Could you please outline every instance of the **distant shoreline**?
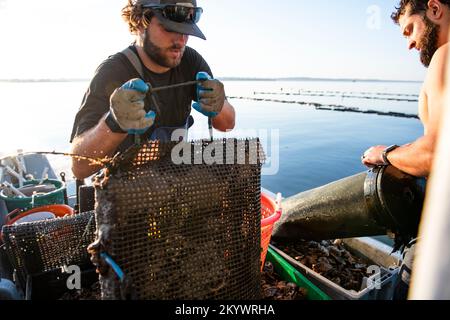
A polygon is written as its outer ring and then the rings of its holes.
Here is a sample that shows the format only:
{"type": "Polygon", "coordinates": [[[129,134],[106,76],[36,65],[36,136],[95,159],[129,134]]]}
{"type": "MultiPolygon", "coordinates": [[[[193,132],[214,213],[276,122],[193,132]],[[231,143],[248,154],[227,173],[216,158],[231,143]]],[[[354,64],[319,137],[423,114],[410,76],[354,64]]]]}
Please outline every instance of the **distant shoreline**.
{"type": "Polygon", "coordinates": [[[377,82],[400,83],[421,83],[424,81],[414,80],[392,80],[370,79],[358,79],[336,78],[322,78],[300,77],[296,77],[274,78],[250,78],[228,77],[220,77],[218,78],[224,81],[294,81],[316,81],[321,82],[325,81],[334,82],[377,82]]]}
{"type": "MultiPolygon", "coordinates": [[[[392,80],[370,79],[357,79],[335,78],[321,78],[299,77],[272,78],[263,78],[241,77],[219,77],[217,78],[223,81],[259,81],[263,82],[290,81],[294,82],[305,81],[313,81],[322,82],[326,81],[331,82],[367,82],[402,83],[420,83],[423,81],[409,80],[392,80]]],[[[90,79],[0,79],[0,83],[53,83],[86,82],[90,81],[90,79]]]]}

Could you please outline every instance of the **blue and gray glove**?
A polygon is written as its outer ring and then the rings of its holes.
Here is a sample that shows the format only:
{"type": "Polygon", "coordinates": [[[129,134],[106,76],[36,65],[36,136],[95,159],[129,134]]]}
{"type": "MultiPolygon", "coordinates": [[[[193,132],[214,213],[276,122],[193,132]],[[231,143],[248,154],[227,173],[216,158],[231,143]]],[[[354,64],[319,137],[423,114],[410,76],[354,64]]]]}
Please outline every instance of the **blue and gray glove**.
{"type": "Polygon", "coordinates": [[[142,79],[132,79],[114,91],[110,98],[110,111],[106,122],[112,131],[116,132],[134,134],[144,134],[154,123],[156,115],[155,112],[151,111],[147,113],[145,110],[145,97],[150,88],[142,79]],[[114,121],[117,126],[114,126],[114,121]]]}
{"type": "Polygon", "coordinates": [[[196,110],[204,115],[208,117],[214,117],[218,115],[222,110],[224,103],[225,99],[225,95],[224,86],[220,81],[216,79],[212,79],[208,73],[204,72],[198,72],[195,79],[202,82],[197,85],[197,101],[191,106],[196,110]]]}

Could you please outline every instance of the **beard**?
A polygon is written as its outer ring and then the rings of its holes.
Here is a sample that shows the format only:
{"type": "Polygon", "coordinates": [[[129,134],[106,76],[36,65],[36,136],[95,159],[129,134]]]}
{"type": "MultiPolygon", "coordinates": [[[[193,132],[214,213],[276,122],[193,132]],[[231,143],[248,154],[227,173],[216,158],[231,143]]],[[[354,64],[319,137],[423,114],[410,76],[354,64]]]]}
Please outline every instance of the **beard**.
{"type": "Polygon", "coordinates": [[[145,52],[154,62],[163,67],[173,68],[179,65],[184,54],[185,47],[177,44],[173,44],[171,47],[165,48],[158,47],[151,39],[146,29],[144,36],[144,44],[143,48],[145,52]],[[171,58],[168,54],[171,50],[180,50],[181,52],[178,58],[171,58]]]}
{"type": "Polygon", "coordinates": [[[423,65],[428,68],[434,55],[438,48],[438,40],[439,36],[440,26],[433,23],[430,19],[425,16],[424,18],[425,26],[425,31],[423,37],[419,40],[420,55],[420,59],[423,65]]]}

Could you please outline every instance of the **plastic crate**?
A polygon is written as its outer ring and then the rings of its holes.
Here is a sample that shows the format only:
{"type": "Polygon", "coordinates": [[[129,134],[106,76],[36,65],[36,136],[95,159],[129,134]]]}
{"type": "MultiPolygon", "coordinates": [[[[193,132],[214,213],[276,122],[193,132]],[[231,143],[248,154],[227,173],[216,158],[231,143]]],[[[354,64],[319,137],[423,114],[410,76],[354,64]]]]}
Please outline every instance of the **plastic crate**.
{"type": "Polygon", "coordinates": [[[330,297],[322,291],[304,276],[293,267],[284,259],[271,248],[269,247],[266,258],[266,261],[272,263],[275,271],[283,280],[294,283],[298,286],[307,289],[307,300],[330,300],[330,297]]]}
{"type": "Polygon", "coordinates": [[[360,239],[352,239],[344,240],[344,243],[350,252],[368,259],[375,266],[379,266],[380,274],[375,274],[367,278],[365,285],[372,283],[374,286],[367,286],[359,292],[352,290],[348,290],[340,286],[304,265],[277,248],[271,245],[272,249],[304,275],[310,281],[330,297],[334,300],[391,300],[393,295],[394,290],[398,275],[398,271],[400,262],[395,254],[393,257],[388,251],[386,251],[382,244],[369,238],[362,238],[360,239]],[[364,248],[370,248],[370,250],[360,251],[364,248]],[[396,260],[398,263],[393,264],[396,260]]]}
{"type": "MultiPolygon", "coordinates": [[[[42,182],[52,184],[55,186],[56,190],[45,194],[40,194],[30,197],[9,197],[5,195],[3,191],[0,191],[0,199],[4,201],[9,212],[13,211],[14,209],[29,210],[33,208],[42,206],[46,205],[59,204],[65,204],[64,193],[65,189],[66,191],[66,186],[64,182],[57,180],[52,180],[49,179],[42,182]]],[[[24,182],[24,186],[33,185],[37,185],[41,182],[37,180],[32,180],[24,182]]],[[[20,186],[16,185],[15,187],[17,188],[20,186]]]]}

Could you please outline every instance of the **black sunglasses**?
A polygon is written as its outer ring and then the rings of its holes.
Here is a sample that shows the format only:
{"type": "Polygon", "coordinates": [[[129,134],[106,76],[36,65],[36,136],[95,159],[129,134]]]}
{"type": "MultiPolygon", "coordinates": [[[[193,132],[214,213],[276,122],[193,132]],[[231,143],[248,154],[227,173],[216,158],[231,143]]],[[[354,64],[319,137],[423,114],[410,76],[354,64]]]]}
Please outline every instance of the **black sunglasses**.
{"type": "Polygon", "coordinates": [[[200,7],[190,7],[178,5],[143,5],[143,8],[149,8],[155,10],[159,10],[165,18],[175,22],[182,23],[198,23],[203,12],[203,9],[200,7]]]}

